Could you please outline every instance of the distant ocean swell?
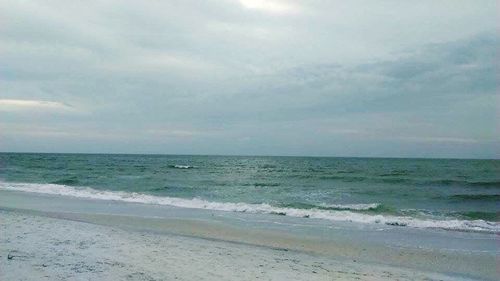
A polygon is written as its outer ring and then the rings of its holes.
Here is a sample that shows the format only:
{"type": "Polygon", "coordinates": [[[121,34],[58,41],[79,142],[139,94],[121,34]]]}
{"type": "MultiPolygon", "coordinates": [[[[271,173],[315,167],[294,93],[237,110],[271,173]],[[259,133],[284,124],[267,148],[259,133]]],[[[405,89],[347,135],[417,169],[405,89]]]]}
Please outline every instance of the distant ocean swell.
{"type": "Polygon", "coordinates": [[[322,180],[335,180],[347,182],[363,182],[365,181],[392,184],[390,183],[405,183],[413,185],[428,185],[433,186],[437,185],[442,186],[464,186],[471,187],[494,188],[500,188],[500,181],[495,180],[489,181],[473,181],[450,179],[433,179],[435,180],[409,178],[401,174],[382,174],[375,176],[354,176],[346,172],[342,171],[335,174],[318,175],[316,174],[301,174],[293,175],[290,177],[301,178],[316,178],[322,180]]]}
{"type": "Polygon", "coordinates": [[[443,220],[423,219],[404,216],[387,215],[357,212],[362,211],[375,210],[381,206],[377,203],[367,204],[326,205],[296,208],[283,206],[274,206],[267,204],[259,204],[216,202],[212,202],[197,198],[191,199],[148,195],[139,193],[118,191],[102,191],[86,187],[81,188],[58,184],[11,183],[7,182],[0,182],[0,189],[6,190],[68,196],[91,199],[119,201],[148,204],[166,205],[176,207],[250,213],[273,214],[290,216],[295,217],[323,219],[333,221],[344,221],[362,223],[381,224],[419,228],[438,228],[450,230],[496,233],[500,233],[500,223],[482,220],[465,220],[455,219],[443,220]]]}

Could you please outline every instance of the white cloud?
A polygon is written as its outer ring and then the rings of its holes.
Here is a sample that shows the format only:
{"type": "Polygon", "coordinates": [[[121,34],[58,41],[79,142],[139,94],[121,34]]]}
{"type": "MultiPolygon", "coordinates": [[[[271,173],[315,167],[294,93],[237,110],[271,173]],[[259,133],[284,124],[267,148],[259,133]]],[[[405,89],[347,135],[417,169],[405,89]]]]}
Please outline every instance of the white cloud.
{"type": "Polygon", "coordinates": [[[50,101],[32,100],[10,99],[0,99],[0,111],[9,111],[32,110],[55,111],[72,111],[75,109],[68,105],[58,102],[50,101]]]}
{"type": "Polygon", "coordinates": [[[490,141],[496,137],[497,118],[494,67],[491,58],[499,43],[495,32],[495,1],[462,1],[458,6],[453,0],[436,3],[430,0],[393,2],[264,0],[170,1],[104,3],[100,1],[70,2],[61,0],[32,2],[9,0],[0,0],[0,18],[5,19],[0,27],[0,122],[11,123],[12,127],[0,129],[4,150],[60,149],[59,144],[64,144],[67,150],[134,151],[145,146],[152,152],[172,152],[343,155],[373,155],[373,151],[395,155],[407,149],[406,155],[435,155],[426,148],[439,146],[444,155],[470,155],[478,157],[492,152],[490,141]],[[26,126],[24,132],[13,125],[26,126]]]}

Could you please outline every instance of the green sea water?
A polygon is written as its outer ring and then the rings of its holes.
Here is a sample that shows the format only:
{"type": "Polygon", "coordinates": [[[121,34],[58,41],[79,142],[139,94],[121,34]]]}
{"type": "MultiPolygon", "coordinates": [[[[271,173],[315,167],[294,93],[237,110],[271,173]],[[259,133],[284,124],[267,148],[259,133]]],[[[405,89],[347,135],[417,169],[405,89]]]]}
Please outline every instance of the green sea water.
{"type": "Polygon", "coordinates": [[[499,230],[500,160],[410,159],[289,157],[209,156],[73,154],[31,154],[1,153],[0,158],[0,189],[4,189],[108,200],[120,200],[150,204],[163,204],[181,207],[215,209],[229,211],[267,213],[318,218],[351,220],[372,223],[383,222],[396,225],[435,226],[434,222],[449,222],[473,229],[499,230]]]}

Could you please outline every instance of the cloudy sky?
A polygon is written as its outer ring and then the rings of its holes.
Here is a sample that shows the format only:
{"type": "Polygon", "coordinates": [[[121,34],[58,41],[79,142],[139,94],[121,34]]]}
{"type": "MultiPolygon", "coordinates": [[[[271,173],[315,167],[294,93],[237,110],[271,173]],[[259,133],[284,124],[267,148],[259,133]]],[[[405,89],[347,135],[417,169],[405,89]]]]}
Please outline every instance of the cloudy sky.
{"type": "Polygon", "coordinates": [[[449,1],[346,1],[324,0],[293,1],[277,0],[79,1],[43,1],[0,0],[0,151],[274,155],[499,158],[500,154],[498,71],[499,36],[497,23],[499,10],[495,0],[449,1]]]}

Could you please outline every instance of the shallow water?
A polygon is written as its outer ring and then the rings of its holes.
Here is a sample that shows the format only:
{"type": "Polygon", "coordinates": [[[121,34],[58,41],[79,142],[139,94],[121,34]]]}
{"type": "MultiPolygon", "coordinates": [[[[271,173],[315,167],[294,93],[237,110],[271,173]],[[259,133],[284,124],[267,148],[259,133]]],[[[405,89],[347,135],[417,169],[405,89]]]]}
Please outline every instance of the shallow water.
{"type": "Polygon", "coordinates": [[[248,244],[278,250],[284,253],[297,252],[304,252],[340,261],[359,262],[366,264],[382,264],[407,268],[413,272],[420,270],[443,273],[455,277],[451,280],[459,280],[463,277],[484,280],[496,280],[497,235],[489,233],[461,232],[438,229],[423,229],[374,224],[346,222],[332,222],[327,220],[265,214],[255,214],[184,208],[158,205],[87,199],[25,192],[0,190],[0,212],[15,212],[108,226],[145,233],[186,236],[242,244],[248,244]]]}

